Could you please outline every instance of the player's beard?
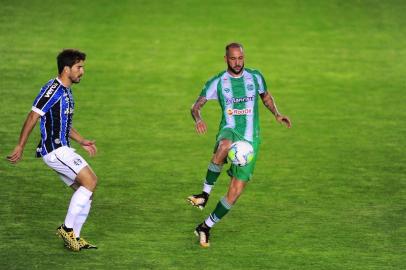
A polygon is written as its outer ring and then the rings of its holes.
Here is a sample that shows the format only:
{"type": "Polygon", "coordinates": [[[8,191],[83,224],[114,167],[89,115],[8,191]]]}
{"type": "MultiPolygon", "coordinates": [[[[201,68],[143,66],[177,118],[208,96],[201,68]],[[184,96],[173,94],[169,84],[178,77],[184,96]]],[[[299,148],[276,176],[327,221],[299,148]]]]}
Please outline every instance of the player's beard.
{"type": "Polygon", "coordinates": [[[76,84],[80,83],[81,77],[82,76],[79,76],[75,78],[70,78],[71,82],[75,84],[76,84]]]}
{"type": "Polygon", "coordinates": [[[229,63],[227,63],[228,67],[229,70],[236,75],[240,75],[241,74],[243,69],[244,69],[244,64],[241,65],[243,66],[239,66],[240,68],[240,70],[238,71],[233,68],[229,63]]]}

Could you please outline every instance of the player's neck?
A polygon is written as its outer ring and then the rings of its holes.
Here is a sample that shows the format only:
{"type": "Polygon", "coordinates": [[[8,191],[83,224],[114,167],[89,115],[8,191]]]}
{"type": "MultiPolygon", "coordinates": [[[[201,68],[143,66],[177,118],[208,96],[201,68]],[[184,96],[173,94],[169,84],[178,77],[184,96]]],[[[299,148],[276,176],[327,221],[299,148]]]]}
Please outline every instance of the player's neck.
{"type": "Polygon", "coordinates": [[[244,70],[243,68],[238,74],[237,74],[233,72],[229,69],[227,69],[227,73],[233,78],[241,78],[243,74],[244,70]]]}
{"type": "Polygon", "coordinates": [[[68,78],[64,76],[58,75],[57,79],[58,79],[61,84],[67,88],[70,88],[71,84],[72,86],[72,81],[68,78]]]}

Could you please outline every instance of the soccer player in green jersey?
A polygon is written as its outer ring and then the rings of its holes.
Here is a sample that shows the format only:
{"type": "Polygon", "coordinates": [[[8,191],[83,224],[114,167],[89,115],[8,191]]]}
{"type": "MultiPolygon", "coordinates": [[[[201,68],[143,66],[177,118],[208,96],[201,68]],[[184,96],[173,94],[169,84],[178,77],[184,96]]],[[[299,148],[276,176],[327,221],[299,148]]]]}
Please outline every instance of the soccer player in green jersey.
{"type": "Polygon", "coordinates": [[[207,217],[205,221],[196,227],[195,233],[199,238],[201,247],[209,247],[209,241],[210,229],[226,215],[239,197],[252,176],[257,156],[260,141],[259,124],[258,99],[261,98],[262,102],[272,113],[277,121],[284,124],[290,129],[291,123],[288,117],[281,115],[278,111],[273,98],[268,91],[264,78],[259,71],[244,67],[244,55],[243,46],[238,43],[227,44],[224,59],[228,66],[226,70],[211,78],[205,85],[200,95],[192,107],[191,113],[195,123],[195,129],[198,134],[206,134],[207,126],[200,115],[200,110],[208,100],[218,100],[222,110],[222,116],[213,156],[209,165],[201,194],[192,195],[187,198],[193,206],[203,209],[208,201],[211,190],[220,174],[231,144],[236,141],[245,140],[252,144],[254,151],[254,158],[247,166],[239,167],[232,164],[227,172],[231,179],[227,194],[220,200],[212,213],[207,217]]]}

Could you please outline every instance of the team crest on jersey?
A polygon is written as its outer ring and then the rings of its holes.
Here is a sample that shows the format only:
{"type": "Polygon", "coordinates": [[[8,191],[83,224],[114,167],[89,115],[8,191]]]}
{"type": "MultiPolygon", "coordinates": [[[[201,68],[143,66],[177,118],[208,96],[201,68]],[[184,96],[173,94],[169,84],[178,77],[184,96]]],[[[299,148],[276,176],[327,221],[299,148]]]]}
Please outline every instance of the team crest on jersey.
{"type": "Polygon", "coordinates": [[[253,91],[254,89],[254,85],[252,84],[248,84],[247,87],[248,91],[253,91]]]}
{"type": "Polygon", "coordinates": [[[230,89],[228,88],[224,88],[224,90],[226,93],[230,92],[230,89]]]}
{"type": "Polygon", "coordinates": [[[61,142],[59,138],[57,138],[54,140],[55,144],[60,144],[61,142]]]}
{"type": "Polygon", "coordinates": [[[232,115],[251,115],[253,110],[251,109],[253,108],[237,109],[233,109],[229,108],[228,110],[227,108],[227,114],[231,116],[232,115]]]}

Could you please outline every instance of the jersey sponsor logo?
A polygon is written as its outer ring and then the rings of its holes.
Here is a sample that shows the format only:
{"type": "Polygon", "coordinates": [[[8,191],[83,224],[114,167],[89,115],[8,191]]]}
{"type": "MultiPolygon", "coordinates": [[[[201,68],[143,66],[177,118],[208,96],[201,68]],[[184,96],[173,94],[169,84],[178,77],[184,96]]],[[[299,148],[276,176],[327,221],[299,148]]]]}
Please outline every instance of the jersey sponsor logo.
{"type": "Polygon", "coordinates": [[[45,95],[46,98],[49,98],[53,93],[58,86],[59,84],[58,82],[54,82],[52,85],[47,91],[45,95]]]}
{"type": "Polygon", "coordinates": [[[238,109],[233,109],[229,108],[228,110],[227,108],[227,114],[231,116],[232,115],[251,115],[253,111],[252,108],[238,109]]]}
{"type": "Polygon", "coordinates": [[[231,98],[227,98],[226,100],[226,104],[229,105],[233,103],[239,103],[252,101],[254,100],[254,96],[244,96],[246,97],[234,98],[235,97],[231,98]]]}

